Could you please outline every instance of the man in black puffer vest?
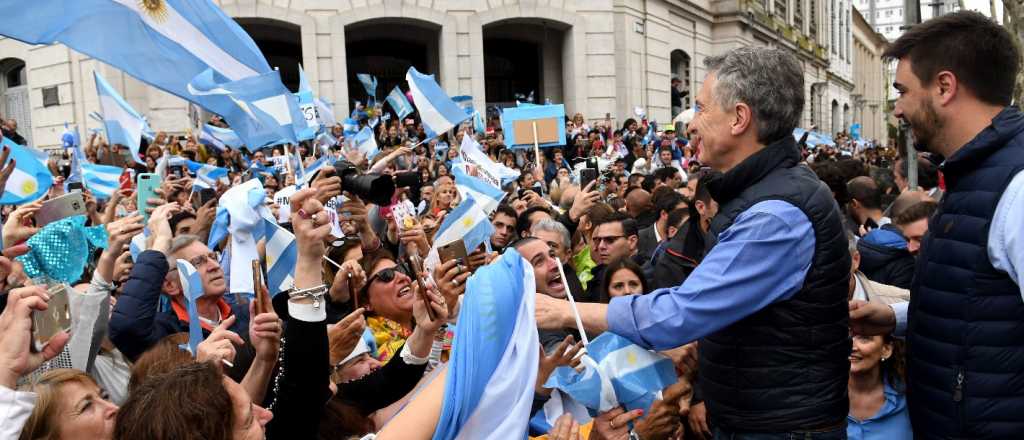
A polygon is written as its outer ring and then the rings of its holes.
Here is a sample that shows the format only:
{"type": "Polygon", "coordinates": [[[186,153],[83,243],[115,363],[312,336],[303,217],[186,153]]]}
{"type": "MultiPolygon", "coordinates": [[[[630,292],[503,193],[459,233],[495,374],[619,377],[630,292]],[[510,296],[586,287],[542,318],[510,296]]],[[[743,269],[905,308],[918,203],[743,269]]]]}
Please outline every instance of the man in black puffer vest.
{"type": "Polygon", "coordinates": [[[899,60],[894,85],[901,93],[893,113],[910,124],[917,146],[947,158],[942,167],[947,190],[932,219],[918,256],[908,311],[906,303],[889,306],[856,302],[851,304],[851,323],[856,333],[907,332],[907,400],[915,438],[1007,439],[1024,437],[1024,290],[1020,287],[1024,270],[1024,125],[1024,114],[1010,104],[1021,57],[1009,31],[976,12],[960,12],[939,17],[914,27],[889,46],[885,56],[899,60]]]}
{"type": "MultiPolygon", "coordinates": [[[[611,331],[645,347],[657,349],[673,348],[699,339],[699,383],[715,438],[746,439],[778,438],[827,439],[846,438],[847,388],[850,349],[847,300],[851,262],[839,208],[828,187],[807,167],[800,165],[801,156],[792,135],[803,111],[803,75],[797,59],[787,51],[764,48],[742,48],[705,60],[709,72],[697,97],[697,112],[689,127],[692,143],[700,152],[700,161],[719,173],[708,181],[708,190],[720,207],[709,228],[707,254],[682,284],[645,295],[613,298],[608,305],[576,304],[588,331],[611,331]]],[[[573,327],[574,316],[567,302],[538,295],[536,306],[539,327],[573,327]]]]}

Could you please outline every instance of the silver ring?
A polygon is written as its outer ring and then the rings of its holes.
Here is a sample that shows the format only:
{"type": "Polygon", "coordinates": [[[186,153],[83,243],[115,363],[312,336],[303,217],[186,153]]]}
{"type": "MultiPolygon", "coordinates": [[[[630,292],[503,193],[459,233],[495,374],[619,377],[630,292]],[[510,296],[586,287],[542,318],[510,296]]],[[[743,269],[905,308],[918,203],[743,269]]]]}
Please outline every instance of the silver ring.
{"type": "Polygon", "coordinates": [[[459,284],[459,280],[457,279],[453,279],[453,281],[452,281],[455,286],[458,286],[459,284]]]}
{"type": "Polygon", "coordinates": [[[315,213],[310,216],[310,217],[315,227],[317,224],[317,219],[318,213],[315,213]]]}

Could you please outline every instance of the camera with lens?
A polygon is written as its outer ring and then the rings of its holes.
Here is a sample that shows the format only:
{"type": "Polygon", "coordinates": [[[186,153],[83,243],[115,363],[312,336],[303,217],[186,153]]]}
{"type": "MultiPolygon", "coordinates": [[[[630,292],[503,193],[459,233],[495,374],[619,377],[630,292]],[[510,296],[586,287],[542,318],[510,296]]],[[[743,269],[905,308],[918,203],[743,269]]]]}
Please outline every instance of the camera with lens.
{"type": "Polygon", "coordinates": [[[392,176],[384,174],[364,174],[351,162],[344,160],[339,160],[334,165],[336,175],[340,177],[342,190],[347,191],[367,202],[382,206],[390,205],[395,189],[395,183],[392,176]]]}

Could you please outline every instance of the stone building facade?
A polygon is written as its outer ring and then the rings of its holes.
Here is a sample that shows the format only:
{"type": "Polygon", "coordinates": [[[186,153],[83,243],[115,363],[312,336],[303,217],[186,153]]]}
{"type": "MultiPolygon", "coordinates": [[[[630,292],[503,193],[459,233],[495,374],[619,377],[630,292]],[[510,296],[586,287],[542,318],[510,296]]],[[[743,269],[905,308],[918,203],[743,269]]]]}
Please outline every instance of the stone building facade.
{"type": "Polygon", "coordinates": [[[881,57],[888,43],[885,37],[874,29],[856,9],[853,12],[853,42],[854,88],[851,98],[853,103],[853,121],[862,125],[861,136],[866,139],[875,140],[884,145],[888,142],[887,113],[888,91],[891,83],[886,66],[881,57]]]}

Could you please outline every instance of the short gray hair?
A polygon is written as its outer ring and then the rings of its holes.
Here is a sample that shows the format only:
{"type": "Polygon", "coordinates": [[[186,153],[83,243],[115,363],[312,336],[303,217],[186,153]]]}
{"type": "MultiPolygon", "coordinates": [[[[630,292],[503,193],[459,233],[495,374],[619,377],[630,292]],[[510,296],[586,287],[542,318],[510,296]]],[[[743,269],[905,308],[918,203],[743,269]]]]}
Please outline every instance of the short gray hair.
{"type": "Polygon", "coordinates": [[[532,235],[539,231],[544,231],[557,233],[562,239],[562,246],[567,252],[571,252],[571,237],[566,227],[561,223],[552,219],[545,218],[539,221],[532,226],[530,230],[531,235],[532,235]]]}
{"type": "Polygon", "coordinates": [[[176,236],[172,240],[171,245],[169,249],[169,254],[173,255],[183,248],[188,246],[195,242],[203,243],[198,236],[189,234],[184,234],[176,236]]]}
{"type": "Polygon", "coordinates": [[[713,91],[715,101],[724,109],[732,106],[741,101],[751,107],[755,117],[758,141],[766,144],[791,135],[794,128],[798,127],[804,104],[804,85],[803,72],[797,59],[788,51],[768,48],[745,47],[732,50],[722,55],[707,57],[704,62],[710,74],[716,74],[717,83],[713,91]]]}

